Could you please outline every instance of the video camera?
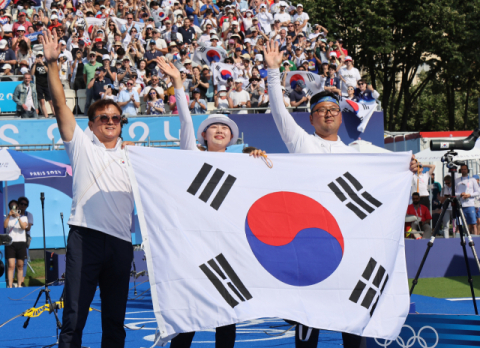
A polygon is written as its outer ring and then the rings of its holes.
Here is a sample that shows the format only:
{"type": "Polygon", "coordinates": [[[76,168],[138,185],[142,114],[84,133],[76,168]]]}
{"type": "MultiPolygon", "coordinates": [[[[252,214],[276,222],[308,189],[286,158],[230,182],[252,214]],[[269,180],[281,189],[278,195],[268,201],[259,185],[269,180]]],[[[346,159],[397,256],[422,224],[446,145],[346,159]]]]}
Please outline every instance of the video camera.
{"type": "Polygon", "coordinates": [[[465,139],[457,140],[432,140],[430,143],[430,150],[433,151],[458,150],[465,150],[467,151],[472,149],[475,145],[476,141],[480,135],[480,127],[479,129],[474,130],[472,134],[465,139]]]}

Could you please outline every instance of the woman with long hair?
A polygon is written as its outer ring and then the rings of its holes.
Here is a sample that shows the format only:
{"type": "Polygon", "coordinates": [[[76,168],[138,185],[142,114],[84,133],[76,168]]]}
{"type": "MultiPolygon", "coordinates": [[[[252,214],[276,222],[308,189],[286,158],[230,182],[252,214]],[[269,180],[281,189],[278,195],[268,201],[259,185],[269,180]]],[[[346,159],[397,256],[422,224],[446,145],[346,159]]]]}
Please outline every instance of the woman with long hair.
{"type": "Polygon", "coordinates": [[[164,114],[165,112],[164,102],[155,88],[151,88],[149,91],[148,95],[147,110],[147,114],[150,115],[157,115],[164,114]]]}

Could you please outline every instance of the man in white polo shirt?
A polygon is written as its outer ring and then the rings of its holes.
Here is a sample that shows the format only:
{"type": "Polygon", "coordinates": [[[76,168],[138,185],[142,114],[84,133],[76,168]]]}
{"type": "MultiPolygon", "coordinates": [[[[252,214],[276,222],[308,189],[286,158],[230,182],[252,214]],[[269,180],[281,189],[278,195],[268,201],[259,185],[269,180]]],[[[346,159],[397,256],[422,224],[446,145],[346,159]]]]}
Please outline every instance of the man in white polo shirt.
{"type": "Polygon", "coordinates": [[[419,168],[421,172],[419,176],[418,173],[414,173],[412,184],[412,192],[418,192],[420,195],[420,204],[425,205],[430,211],[430,195],[428,190],[429,180],[431,175],[435,169],[435,165],[423,164],[419,164],[419,168]],[[423,168],[429,168],[429,172],[422,173],[423,168]],[[418,182],[418,187],[416,186],[418,182]]]}
{"type": "Polygon", "coordinates": [[[88,111],[89,127],[93,133],[89,138],[77,124],[72,112],[67,105],[62,85],[59,78],[57,60],[60,53],[60,46],[57,42],[56,32],[51,38],[49,31],[39,38],[44,47],[44,53],[49,70],[48,81],[60,133],[73,168],[73,198],[70,218],[68,222],[70,226],[66,264],[65,296],[62,328],[59,341],[59,348],[81,347],[83,330],[89,311],[89,307],[95,295],[97,284],[100,288],[102,307],[102,347],[124,347],[126,334],[123,326],[125,315],[133,250],[130,231],[134,205],[133,195],[121,149],[123,141],[120,137],[122,127],[121,108],[109,98],[92,103],[88,111]]]}
{"type": "MultiPolygon", "coordinates": [[[[314,95],[310,101],[310,121],[315,130],[314,134],[308,133],[296,123],[294,119],[285,106],[281,86],[280,69],[283,59],[283,52],[279,51],[278,42],[270,41],[266,47],[264,58],[268,67],[268,86],[271,110],[272,115],[282,138],[290,153],[351,153],[357,151],[343,143],[338,135],[338,131],[342,121],[342,115],[337,96],[331,92],[323,91],[314,95]]],[[[318,346],[319,329],[310,328],[298,323],[296,327],[295,342],[297,348],[313,348],[318,346]]],[[[366,338],[347,333],[342,334],[344,348],[366,348],[366,338]]],[[[410,164],[410,170],[415,172],[417,165],[413,158],[410,164]]]]}

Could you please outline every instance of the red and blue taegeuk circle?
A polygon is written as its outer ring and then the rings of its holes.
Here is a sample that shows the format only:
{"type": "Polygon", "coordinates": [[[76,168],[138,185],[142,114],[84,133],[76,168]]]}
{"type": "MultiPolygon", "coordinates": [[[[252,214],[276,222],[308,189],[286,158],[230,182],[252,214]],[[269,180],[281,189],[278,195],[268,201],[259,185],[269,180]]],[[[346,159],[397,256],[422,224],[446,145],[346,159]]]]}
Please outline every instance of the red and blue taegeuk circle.
{"type": "Polygon", "coordinates": [[[221,70],[221,76],[223,80],[228,80],[228,78],[232,77],[232,75],[231,71],[227,70],[221,70]]]}
{"type": "Polygon", "coordinates": [[[345,101],[352,107],[355,113],[357,113],[359,111],[359,107],[357,103],[347,99],[345,101]]]}
{"type": "Polygon", "coordinates": [[[209,50],[206,52],[206,56],[207,60],[211,63],[214,62],[218,62],[221,60],[221,56],[220,53],[215,50],[209,50]]]}
{"type": "Polygon", "coordinates": [[[301,194],[290,192],[275,192],[266,195],[257,200],[249,209],[246,220],[245,229],[248,242],[255,256],[264,269],[277,279],[292,286],[307,286],[316,284],[328,278],[337,268],[342,260],[344,249],[344,241],[343,236],[336,220],[330,212],[319,203],[311,198],[301,194]]]}
{"type": "Polygon", "coordinates": [[[290,83],[291,89],[295,89],[297,84],[297,81],[301,81],[305,83],[305,81],[302,75],[300,74],[293,74],[290,79],[290,83]]]}

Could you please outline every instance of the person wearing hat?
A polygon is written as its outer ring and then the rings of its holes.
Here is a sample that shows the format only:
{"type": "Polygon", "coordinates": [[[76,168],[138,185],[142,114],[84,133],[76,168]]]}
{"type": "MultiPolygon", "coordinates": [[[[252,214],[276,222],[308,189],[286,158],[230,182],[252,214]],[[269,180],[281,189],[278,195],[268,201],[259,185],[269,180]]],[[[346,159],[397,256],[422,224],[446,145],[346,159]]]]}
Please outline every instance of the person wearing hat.
{"type": "Polygon", "coordinates": [[[337,56],[337,58],[339,58],[348,56],[348,51],[344,48],[343,47],[343,39],[340,38],[334,43],[333,48],[333,49],[337,56]]]}
{"type": "Polygon", "coordinates": [[[60,54],[58,60],[58,67],[60,80],[65,90],[69,90],[70,88],[69,77],[71,74],[69,67],[69,63],[66,56],[62,54],[60,54]]]}
{"type": "Polygon", "coordinates": [[[262,28],[264,33],[267,35],[269,35],[271,31],[271,25],[274,24],[274,20],[273,15],[269,12],[267,10],[267,5],[264,3],[260,5],[260,13],[257,14],[256,17],[262,28]]]}
{"type": "Polygon", "coordinates": [[[88,89],[92,89],[92,97],[94,103],[102,98],[105,90],[105,86],[113,84],[113,82],[110,78],[106,77],[106,69],[103,67],[98,67],[96,70],[96,74],[95,78],[91,80],[87,87],[88,89]]]}
{"type": "MultiPolygon", "coordinates": [[[[181,125],[180,136],[180,149],[187,150],[200,151],[196,143],[198,139],[199,144],[206,147],[206,151],[213,152],[225,152],[228,146],[236,144],[239,136],[239,129],[235,122],[225,115],[217,114],[211,114],[199,126],[196,136],[191,115],[186,101],[186,97],[179,72],[172,63],[168,63],[164,60],[160,58],[158,60],[159,66],[162,72],[170,77],[174,86],[175,97],[178,102],[178,108],[181,125]]],[[[233,348],[235,343],[236,331],[236,324],[232,324],[216,328],[216,346],[224,348],[233,348]]],[[[172,339],[170,348],[189,348],[196,332],[189,332],[187,333],[181,333],[172,339]]],[[[256,157],[265,156],[265,152],[257,149],[249,155],[256,157]]]]}
{"type": "Polygon", "coordinates": [[[147,66],[148,69],[151,70],[155,69],[157,63],[156,62],[156,58],[159,57],[163,56],[163,53],[157,50],[156,43],[156,41],[152,39],[149,43],[151,49],[144,53],[144,59],[146,60],[147,66]]]}
{"type": "Polygon", "coordinates": [[[3,72],[5,68],[4,68],[6,64],[13,65],[17,64],[16,63],[16,56],[14,51],[8,47],[8,43],[7,40],[3,39],[1,40],[0,41],[0,72],[3,72]]]}
{"type": "Polygon", "coordinates": [[[207,102],[203,99],[201,99],[201,93],[199,89],[195,88],[192,92],[192,98],[190,101],[189,109],[192,114],[205,114],[207,110],[207,102]]]}
{"type": "Polygon", "coordinates": [[[225,85],[221,85],[219,86],[218,87],[217,92],[214,96],[214,101],[216,110],[217,109],[224,109],[233,108],[233,105],[231,99],[229,98],[229,94],[232,90],[231,88],[228,93],[225,85]]]}
{"type": "Polygon", "coordinates": [[[102,39],[103,38],[97,37],[94,40],[94,47],[91,49],[90,54],[93,52],[96,56],[96,61],[101,64],[103,59],[102,59],[105,54],[109,54],[108,50],[105,48],[104,47],[104,43],[102,39]]]}
{"type": "Polygon", "coordinates": [[[115,82],[117,77],[117,71],[116,67],[111,65],[111,59],[110,55],[106,54],[102,56],[102,63],[105,70],[105,77],[110,79],[111,81],[115,82]]]}
{"type": "MultiPolygon", "coordinates": [[[[160,31],[161,30],[155,29],[152,34],[153,34],[153,40],[155,40],[156,47],[156,51],[158,51],[165,55],[168,53],[168,47],[166,41],[161,37],[162,35],[160,31]]],[[[147,51],[151,49],[150,44],[151,40],[147,40],[147,51]]]]}
{"type": "Polygon", "coordinates": [[[28,72],[23,75],[23,81],[21,84],[17,85],[13,93],[12,99],[17,105],[17,114],[22,118],[38,118],[39,107],[38,104],[36,88],[35,84],[32,81],[32,74],[28,72]]]}
{"type": "Polygon", "coordinates": [[[50,18],[50,25],[48,27],[49,30],[51,31],[55,28],[62,26],[62,23],[58,20],[58,16],[56,14],[52,14],[50,18]]]}
{"type": "MultiPolygon", "coordinates": [[[[251,108],[250,94],[247,91],[243,90],[243,84],[244,80],[240,78],[236,78],[234,82],[234,86],[235,86],[234,90],[230,92],[229,97],[231,99],[233,107],[238,109],[251,108]]],[[[240,111],[236,113],[240,113],[244,114],[248,113],[245,109],[240,111]]]]}
{"type": "Polygon", "coordinates": [[[74,58],[70,65],[71,81],[72,89],[76,91],[80,89],[86,89],[86,85],[83,74],[84,63],[87,63],[87,59],[84,59],[83,54],[84,56],[83,48],[78,48],[75,52],[74,58]]]}
{"type": "Polygon", "coordinates": [[[28,28],[33,25],[27,20],[27,16],[25,11],[20,11],[17,16],[18,21],[14,23],[12,27],[13,31],[13,35],[14,37],[18,36],[17,33],[18,28],[22,26],[23,27],[25,28],[25,32],[28,31],[28,28]]]}
{"type": "Polygon", "coordinates": [[[260,86],[259,81],[260,83],[260,78],[256,76],[254,76],[249,79],[250,85],[244,90],[249,93],[250,99],[251,107],[255,108],[255,107],[259,106],[259,102],[262,96],[265,92],[265,89],[260,86]]]}
{"type": "Polygon", "coordinates": [[[308,14],[304,11],[303,5],[299,3],[296,7],[296,13],[293,17],[293,20],[299,22],[299,26],[298,26],[294,29],[300,29],[306,33],[308,20],[310,19],[308,14]]]}
{"type": "Polygon", "coordinates": [[[342,80],[343,81],[342,86],[342,96],[348,96],[348,89],[347,91],[349,85],[356,86],[358,82],[361,78],[361,76],[357,68],[354,67],[352,58],[350,56],[346,56],[344,62],[338,71],[338,73],[342,80]]]}
{"type": "Polygon", "coordinates": [[[93,96],[93,89],[88,87],[91,81],[95,78],[96,74],[96,69],[103,66],[102,63],[98,62],[96,58],[97,57],[96,52],[90,50],[88,57],[88,63],[84,64],[83,70],[84,82],[87,87],[86,94],[86,100],[84,108],[84,114],[87,115],[89,107],[92,102],[93,96]]]}
{"type": "Polygon", "coordinates": [[[43,52],[39,51],[36,54],[36,58],[33,65],[31,69],[32,73],[35,77],[36,94],[40,105],[40,109],[45,118],[49,118],[45,102],[46,101],[50,104],[52,112],[55,116],[55,113],[51,99],[51,95],[48,86],[47,76],[49,71],[48,67],[44,63],[44,56],[43,52]]]}
{"type": "Polygon", "coordinates": [[[280,20],[280,22],[282,27],[287,27],[290,22],[291,22],[291,16],[285,11],[287,6],[287,3],[284,1],[280,1],[279,6],[280,11],[274,15],[274,20],[280,20]]]}

